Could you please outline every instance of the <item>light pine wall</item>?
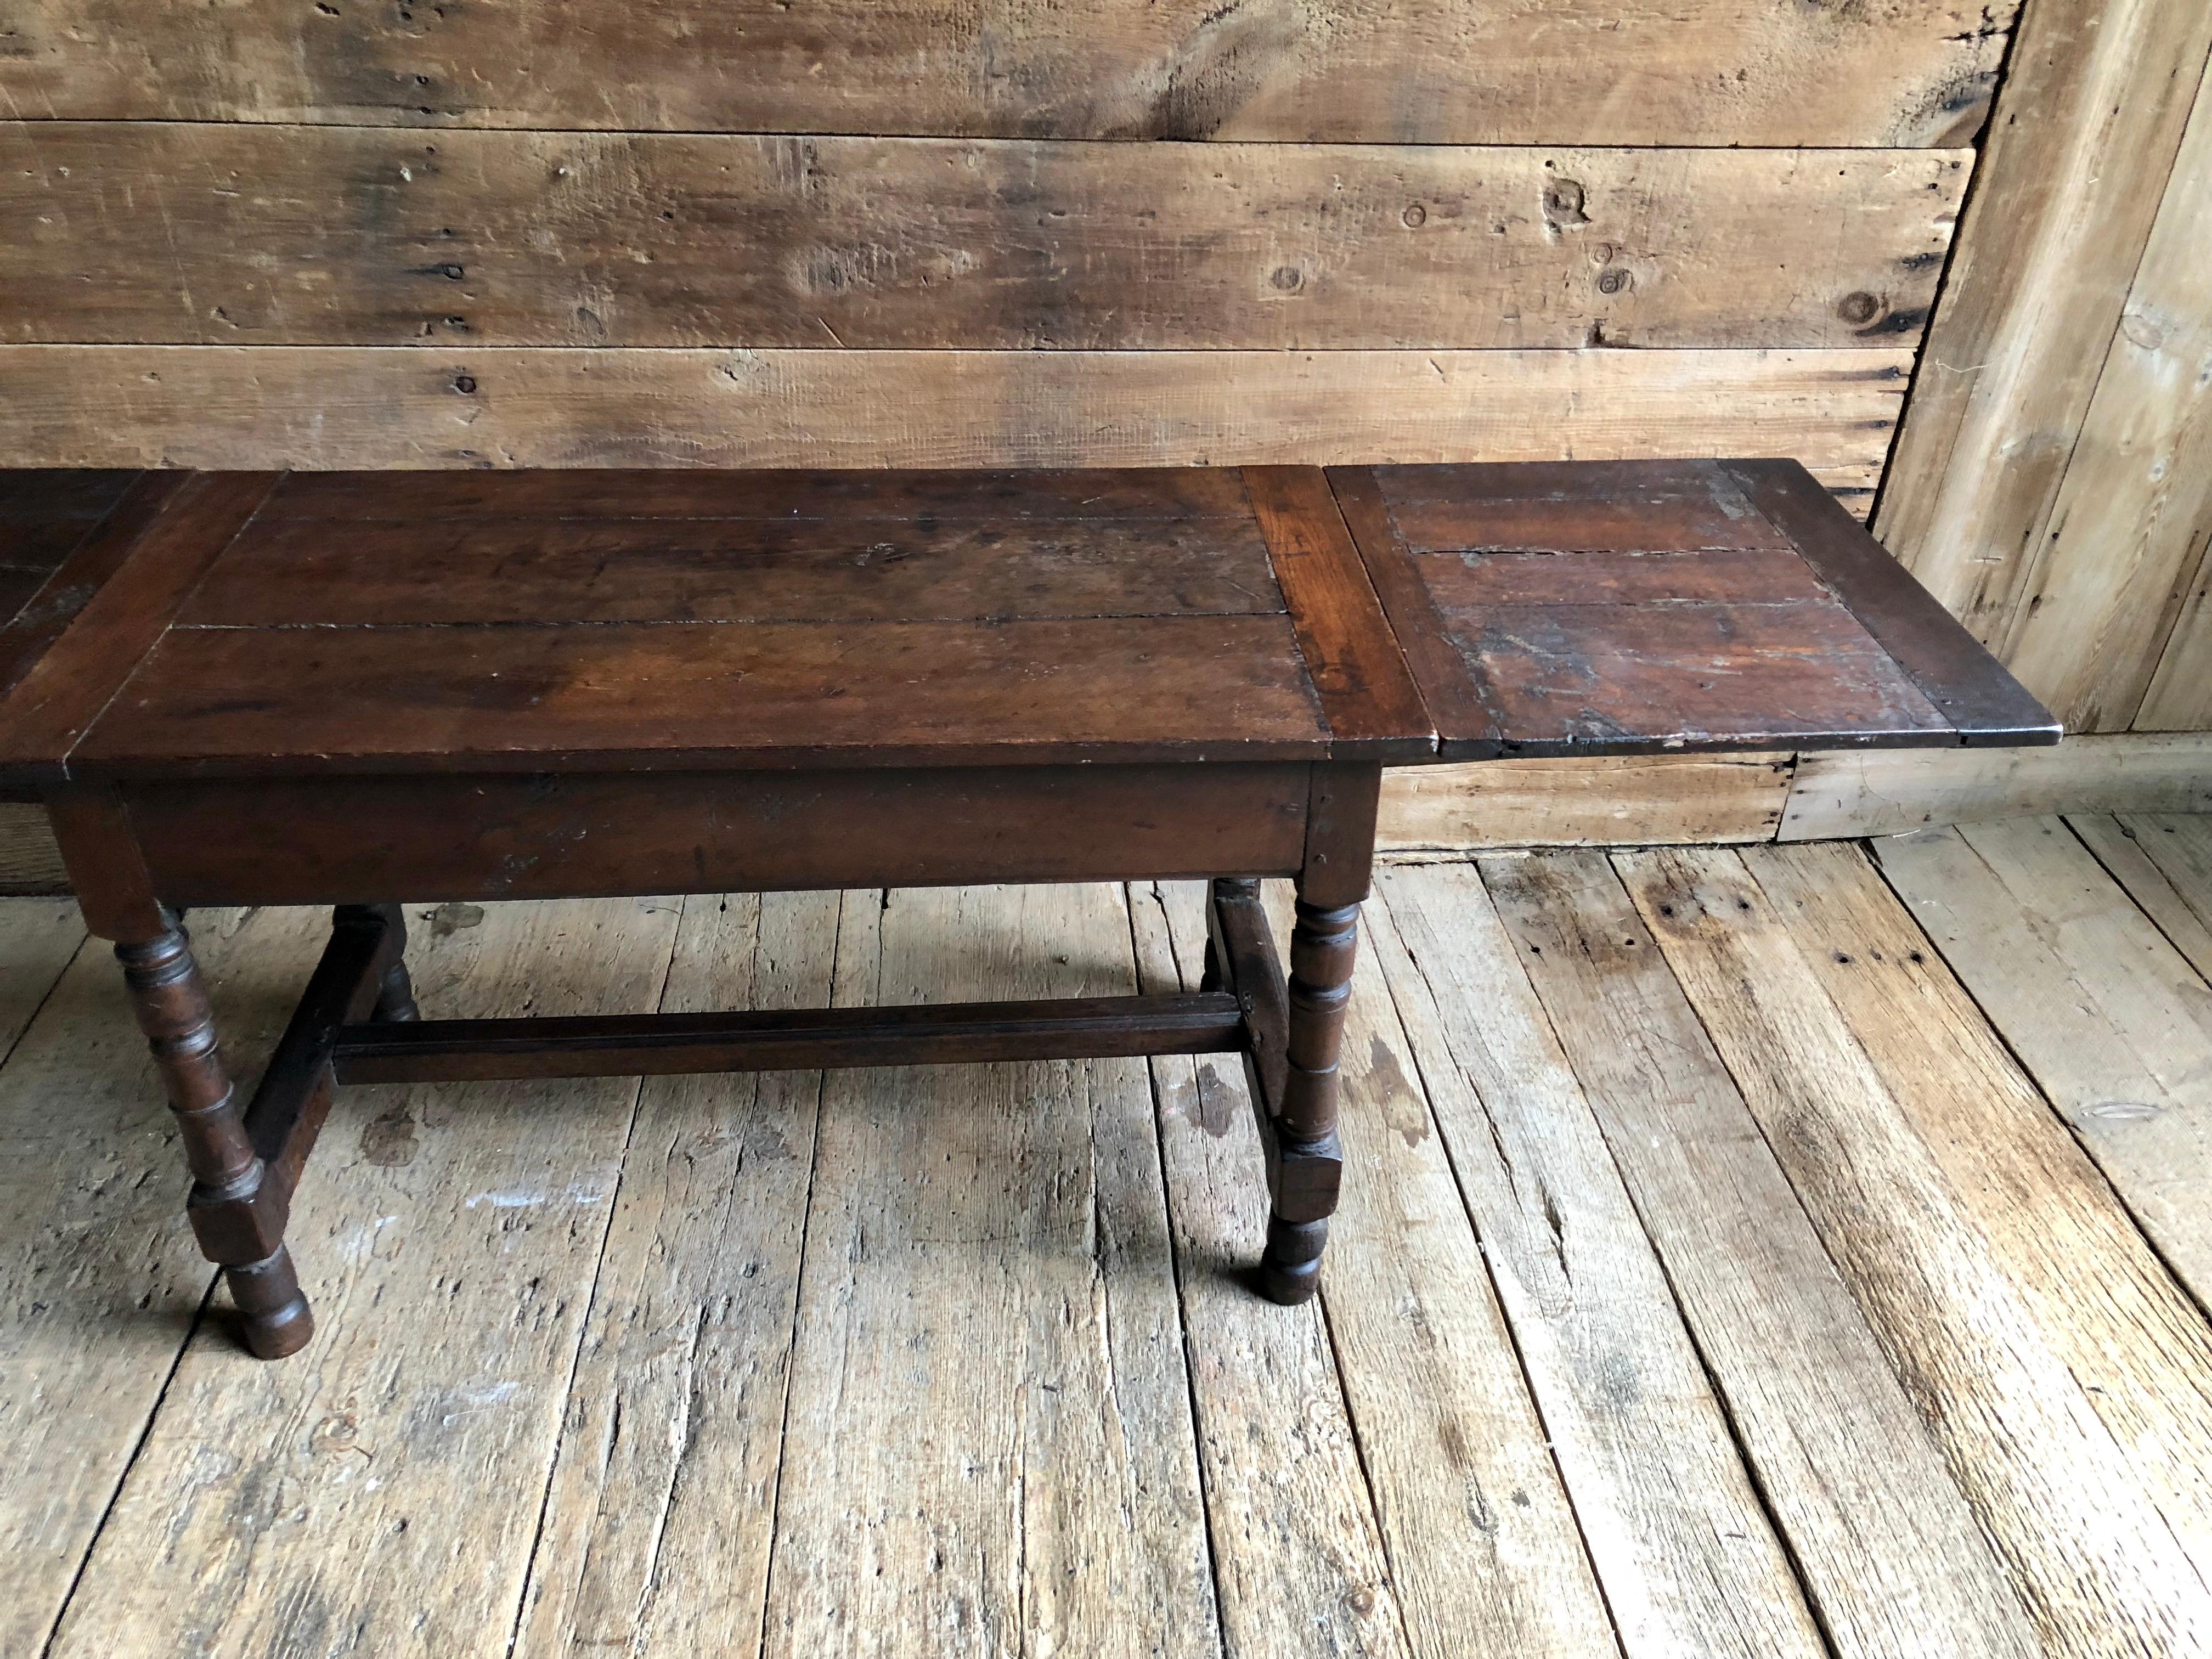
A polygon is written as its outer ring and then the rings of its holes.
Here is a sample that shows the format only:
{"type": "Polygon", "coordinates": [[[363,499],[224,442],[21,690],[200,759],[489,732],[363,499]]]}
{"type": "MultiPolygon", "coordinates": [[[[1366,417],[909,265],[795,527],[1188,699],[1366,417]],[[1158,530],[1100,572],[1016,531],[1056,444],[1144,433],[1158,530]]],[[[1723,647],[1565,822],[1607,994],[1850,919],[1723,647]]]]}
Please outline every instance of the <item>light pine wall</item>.
{"type": "Polygon", "coordinates": [[[2212,530],[2212,92],[2206,91],[2212,8],[2205,0],[2028,0],[1881,503],[1875,527],[1888,545],[2076,732],[2212,727],[2212,615],[2204,557],[2212,530]]]}

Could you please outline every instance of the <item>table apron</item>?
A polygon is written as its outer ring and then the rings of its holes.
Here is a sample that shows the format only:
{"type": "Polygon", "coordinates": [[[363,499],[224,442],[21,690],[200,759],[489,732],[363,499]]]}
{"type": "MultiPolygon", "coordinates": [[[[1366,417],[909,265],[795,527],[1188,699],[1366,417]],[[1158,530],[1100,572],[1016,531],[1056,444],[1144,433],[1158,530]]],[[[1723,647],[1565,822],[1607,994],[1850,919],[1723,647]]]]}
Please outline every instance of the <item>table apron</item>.
{"type": "Polygon", "coordinates": [[[1304,860],[1312,767],[1306,763],[665,773],[134,781],[118,787],[157,897],[172,906],[549,898],[700,892],[1296,874],[1304,860]]]}

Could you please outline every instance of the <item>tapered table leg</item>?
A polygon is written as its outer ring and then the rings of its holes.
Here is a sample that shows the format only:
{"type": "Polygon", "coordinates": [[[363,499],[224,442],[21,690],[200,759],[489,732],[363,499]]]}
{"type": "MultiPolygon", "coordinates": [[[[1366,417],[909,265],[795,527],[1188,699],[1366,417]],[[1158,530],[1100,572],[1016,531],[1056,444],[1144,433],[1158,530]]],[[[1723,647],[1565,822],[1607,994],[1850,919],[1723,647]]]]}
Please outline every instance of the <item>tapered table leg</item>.
{"type": "MultiPolygon", "coordinates": [[[[137,1017],[158,1062],[192,1177],[196,1224],[210,1206],[250,1200],[259,1188],[265,1171],[246,1133],[240,1101],[222,1056],[202,980],[185,933],[173,916],[164,911],[165,929],[149,939],[116,945],[137,1017]]],[[[277,1359],[298,1351],[313,1336],[313,1317],[284,1244],[255,1258],[201,1231],[202,1249],[220,1265],[244,1321],[246,1346],[260,1358],[277,1359]]]]}

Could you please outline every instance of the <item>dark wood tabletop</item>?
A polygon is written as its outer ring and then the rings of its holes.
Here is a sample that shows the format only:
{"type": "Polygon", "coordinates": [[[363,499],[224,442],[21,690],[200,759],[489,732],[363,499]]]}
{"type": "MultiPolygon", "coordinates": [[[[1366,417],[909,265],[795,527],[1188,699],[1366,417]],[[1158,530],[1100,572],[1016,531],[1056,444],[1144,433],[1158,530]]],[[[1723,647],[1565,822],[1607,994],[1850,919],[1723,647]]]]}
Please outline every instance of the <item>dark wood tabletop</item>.
{"type": "Polygon", "coordinates": [[[1438,730],[1444,760],[1700,750],[2046,744],[2058,740],[2058,723],[1794,461],[1682,461],[1404,466],[1331,470],[1331,481],[1438,730]]]}
{"type": "Polygon", "coordinates": [[[1690,462],[982,473],[569,471],[368,474],[13,474],[0,481],[1,605],[21,607],[0,635],[0,782],[19,788],[69,778],[1309,760],[1383,762],[1662,750],[2047,742],[2051,718],[1794,463],[1690,462]]]}

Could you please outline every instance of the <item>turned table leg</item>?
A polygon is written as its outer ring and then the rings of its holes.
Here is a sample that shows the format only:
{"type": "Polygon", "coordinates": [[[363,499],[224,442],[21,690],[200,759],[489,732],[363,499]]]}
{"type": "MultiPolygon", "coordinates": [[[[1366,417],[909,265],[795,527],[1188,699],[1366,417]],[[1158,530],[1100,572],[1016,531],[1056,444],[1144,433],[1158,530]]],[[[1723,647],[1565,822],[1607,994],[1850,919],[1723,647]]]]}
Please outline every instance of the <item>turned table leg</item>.
{"type": "Polygon", "coordinates": [[[1286,1067],[1280,1109],[1273,1121],[1275,1144],[1270,1165],[1271,1212],[1261,1275],[1262,1290],[1272,1300],[1290,1304],[1311,1297],[1318,1285],[1321,1260],[1340,1187],[1342,1156],[1337,1133],[1340,1088],[1339,1061],[1356,947],[1358,904],[1323,908],[1299,899],[1291,937],[1286,1067]]]}
{"type": "Polygon", "coordinates": [[[1340,1189],[1343,1158],[1338,1134],[1340,1053],[1356,953],[1360,904],[1368,891],[1380,781],[1379,767],[1332,763],[1315,768],[1305,862],[1299,877],[1291,944],[1283,1081],[1273,1115],[1269,1173],[1272,1208],[1260,1279],[1262,1292],[1280,1304],[1304,1302],[1318,1288],[1322,1257],[1340,1189]]]}
{"type": "Polygon", "coordinates": [[[276,1359],[299,1351],[313,1335],[313,1319],[288,1250],[280,1240],[263,1253],[225,1230],[201,1225],[204,1218],[231,1214],[252,1202],[261,1186],[265,1169],[246,1134],[239,1097],[222,1060],[202,980],[185,933],[172,914],[163,911],[164,929],[152,938],[116,945],[137,1018],[158,1063],[193,1178],[193,1218],[204,1254],[220,1264],[244,1323],[246,1346],[259,1358],[276,1359]]]}
{"type": "Polygon", "coordinates": [[[406,930],[403,914],[397,903],[365,907],[338,906],[335,918],[342,925],[352,911],[360,910],[380,919],[388,936],[390,960],[379,981],[370,1017],[377,1022],[409,1023],[418,1021],[421,1016],[414,998],[411,979],[404,959],[406,930]]]}

